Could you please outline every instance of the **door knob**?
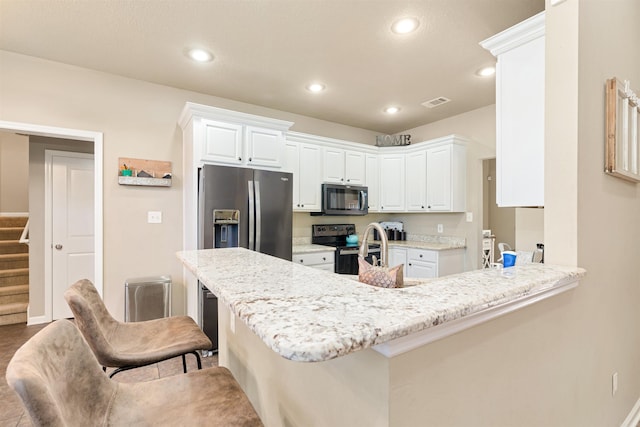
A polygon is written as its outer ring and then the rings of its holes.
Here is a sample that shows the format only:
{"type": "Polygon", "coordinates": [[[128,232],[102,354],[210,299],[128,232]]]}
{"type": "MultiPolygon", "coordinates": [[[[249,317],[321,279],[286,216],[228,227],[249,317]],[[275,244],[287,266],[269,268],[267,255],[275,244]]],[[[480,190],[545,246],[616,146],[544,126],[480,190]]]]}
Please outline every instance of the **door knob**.
{"type": "Polygon", "coordinates": [[[64,247],[60,244],[56,244],[54,247],[56,248],[54,249],[60,250],[64,247]]]}

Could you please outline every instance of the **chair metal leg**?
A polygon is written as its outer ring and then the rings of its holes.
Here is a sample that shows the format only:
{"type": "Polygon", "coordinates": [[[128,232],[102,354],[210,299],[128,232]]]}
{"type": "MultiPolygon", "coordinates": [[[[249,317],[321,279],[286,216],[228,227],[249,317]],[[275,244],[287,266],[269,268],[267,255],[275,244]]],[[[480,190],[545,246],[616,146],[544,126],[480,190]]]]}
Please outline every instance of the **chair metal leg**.
{"type": "Polygon", "coordinates": [[[198,370],[201,370],[202,368],[201,360],[200,356],[197,351],[193,351],[195,352],[192,352],[195,356],[196,357],[198,370]]]}

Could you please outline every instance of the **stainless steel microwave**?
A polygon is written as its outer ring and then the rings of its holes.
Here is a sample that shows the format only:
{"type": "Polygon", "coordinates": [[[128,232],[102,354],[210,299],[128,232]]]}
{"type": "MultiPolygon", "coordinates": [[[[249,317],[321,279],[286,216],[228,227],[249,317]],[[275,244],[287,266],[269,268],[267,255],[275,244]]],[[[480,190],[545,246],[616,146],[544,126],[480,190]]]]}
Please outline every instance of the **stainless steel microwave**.
{"type": "Polygon", "coordinates": [[[322,215],[366,215],[368,212],[368,188],[364,186],[345,185],[324,183],[322,186],[322,215]]]}

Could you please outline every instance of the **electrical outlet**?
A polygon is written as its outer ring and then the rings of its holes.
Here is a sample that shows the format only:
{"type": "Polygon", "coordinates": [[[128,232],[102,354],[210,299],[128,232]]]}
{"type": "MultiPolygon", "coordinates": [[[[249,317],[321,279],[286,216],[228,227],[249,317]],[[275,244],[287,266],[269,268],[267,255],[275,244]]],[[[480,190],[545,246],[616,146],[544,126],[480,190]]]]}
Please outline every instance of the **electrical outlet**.
{"type": "Polygon", "coordinates": [[[612,396],[615,396],[616,392],[617,394],[618,386],[618,373],[616,372],[614,372],[612,376],[612,396]]]}
{"type": "Polygon", "coordinates": [[[471,212],[466,212],[466,222],[473,222],[473,213],[471,212]]]}
{"type": "Polygon", "coordinates": [[[156,224],[162,223],[162,212],[160,211],[149,211],[148,214],[148,223],[158,223],[156,224]]]}
{"type": "Polygon", "coordinates": [[[443,233],[444,229],[443,224],[438,224],[437,227],[437,232],[439,233],[443,233]]]}

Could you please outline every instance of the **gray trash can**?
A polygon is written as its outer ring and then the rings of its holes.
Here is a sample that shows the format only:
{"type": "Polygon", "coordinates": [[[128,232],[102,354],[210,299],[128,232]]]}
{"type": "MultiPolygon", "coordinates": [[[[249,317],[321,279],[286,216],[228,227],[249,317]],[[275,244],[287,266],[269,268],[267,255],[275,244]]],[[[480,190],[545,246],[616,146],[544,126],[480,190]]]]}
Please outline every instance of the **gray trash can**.
{"type": "Polygon", "coordinates": [[[171,284],[171,280],[170,276],[158,276],[156,277],[147,277],[127,279],[125,283],[125,322],[136,322],[166,317],[170,317],[171,284]]]}

